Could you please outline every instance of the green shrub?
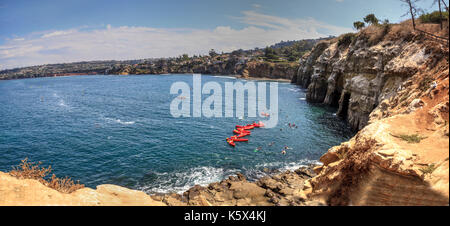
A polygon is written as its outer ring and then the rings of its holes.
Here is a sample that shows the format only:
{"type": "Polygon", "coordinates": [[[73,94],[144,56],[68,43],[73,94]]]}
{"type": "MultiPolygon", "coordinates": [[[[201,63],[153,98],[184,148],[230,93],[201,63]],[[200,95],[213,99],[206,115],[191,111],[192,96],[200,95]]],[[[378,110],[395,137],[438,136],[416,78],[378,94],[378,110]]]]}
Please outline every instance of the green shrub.
{"type": "Polygon", "coordinates": [[[353,23],[354,28],[358,30],[360,30],[365,27],[365,23],[360,21],[357,21],[353,23]]]}
{"type": "Polygon", "coordinates": [[[416,134],[409,135],[403,134],[396,135],[392,134],[391,135],[397,138],[399,138],[409,143],[420,143],[420,141],[427,138],[428,137],[421,137],[420,135],[416,134]]]}
{"type": "Polygon", "coordinates": [[[425,91],[429,89],[431,84],[433,81],[434,80],[430,77],[426,77],[420,81],[419,86],[418,88],[422,91],[424,92],[425,91]]]}
{"type": "Polygon", "coordinates": [[[354,33],[348,33],[341,35],[339,38],[338,42],[338,46],[344,45],[348,45],[352,43],[356,36],[356,34],[354,33]]]}
{"type": "MultiPolygon", "coordinates": [[[[435,11],[431,13],[426,13],[421,15],[419,18],[422,23],[435,23],[439,24],[441,21],[440,15],[439,11],[435,11]]],[[[442,21],[448,20],[449,17],[449,13],[447,12],[442,12],[442,21]]]]}
{"type": "Polygon", "coordinates": [[[362,19],[366,22],[366,23],[374,25],[378,24],[379,21],[374,14],[368,14],[367,16],[362,19]]]}

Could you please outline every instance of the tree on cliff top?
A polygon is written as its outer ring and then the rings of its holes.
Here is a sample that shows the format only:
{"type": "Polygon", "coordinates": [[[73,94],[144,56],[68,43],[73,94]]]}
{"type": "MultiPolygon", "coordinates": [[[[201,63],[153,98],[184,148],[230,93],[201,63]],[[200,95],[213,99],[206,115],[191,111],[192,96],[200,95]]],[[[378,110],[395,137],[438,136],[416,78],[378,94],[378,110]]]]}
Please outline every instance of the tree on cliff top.
{"type": "Polygon", "coordinates": [[[358,21],[357,21],[353,23],[354,28],[358,30],[360,30],[365,27],[365,26],[364,22],[358,21]]]}
{"type": "Polygon", "coordinates": [[[218,55],[214,49],[212,49],[209,51],[209,55],[212,57],[214,57],[218,55]]]}
{"type": "Polygon", "coordinates": [[[363,20],[367,23],[373,25],[374,25],[378,24],[378,20],[379,21],[375,16],[374,14],[369,14],[365,16],[363,20]]]}

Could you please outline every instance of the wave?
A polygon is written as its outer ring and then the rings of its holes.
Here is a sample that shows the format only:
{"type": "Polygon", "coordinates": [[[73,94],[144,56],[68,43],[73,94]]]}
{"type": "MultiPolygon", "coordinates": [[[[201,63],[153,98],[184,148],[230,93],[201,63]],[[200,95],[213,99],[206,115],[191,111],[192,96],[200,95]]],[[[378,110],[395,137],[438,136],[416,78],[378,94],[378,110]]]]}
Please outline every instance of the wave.
{"type": "Polygon", "coordinates": [[[179,171],[171,173],[163,173],[153,172],[146,174],[141,182],[144,185],[138,185],[138,189],[148,193],[164,193],[173,192],[181,194],[190,188],[196,185],[206,186],[211,183],[220,181],[227,177],[231,175],[235,175],[240,170],[225,170],[222,168],[209,167],[203,166],[205,167],[198,167],[192,168],[188,170],[183,171],[179,171]]]}
{"type": "Polygon", "coordinates": [[[236,77],[230,76],[213,76],[211,77],[220,78],[234,79],[238,79],[236,77]]]}
{"type": "Polygon", "coordinates": [[[170,193],[172,192],[181,194],[196,185],[205,186],[215,182],[219,182],[230,176],[235,175],[239,172],[243,173],[249,181],[254,181],[267,175],[275,169],[282,172],[289,170],[293,171],[301,167],[313,164],[320,164],[320,162],[312,160],[305,160],[307,159],[296,162],[287,163],[283,162],[277,162],[265,163],[257,165],[253,168],[247,169],[245,167],[242,169],[226,169],[206,166],[193,168],[186,170],[168,173],[150,172],[145,175],[137,185],[137,189],[141,190],[149,194],[160,193],[170,193]],[[267,173],[266,168],[272,169],[267,173]]]}
{"type": "Polygon", "coordinates": [[[68,105],[63,101],[65,100],[60,99],[58,105],[64,107],[68,107],[68,105]]]}
{"type": "Polygon", "coordinates": [[[114,122],[124,125],[130,125],[135,124],[135,121],[123,121],[119,119],[109,118],[107,117],[103,119],[105,119],[105,120],[114,122]]]}
{"type": "Polygon", "coordinates": [[[288,88],[288,91],[291,91],[297,93],[302,92],[302,89],[298,88],[288,88]]]}
{"type": "Polygon", "coordinates": [[[259,164],[255,166],[258,168],[266,168],[277,169],[281,171],[286,171],[288,170],[293,171],[301,167],[307,166],[312,164],[317,165],[321,164],[320,162],[316,160],[303,159],[295,162],[285,163],[287,162],[274,162],[259,164]]]}
{"type": "Polygon", "coordinates": [[[56,104],[61,107],[68,108],[69,108],[71,107],[67,104],[66,103],[62,97],[55,92],[54,91],[52,95],[57,101],[57,103],[56,104]]]}

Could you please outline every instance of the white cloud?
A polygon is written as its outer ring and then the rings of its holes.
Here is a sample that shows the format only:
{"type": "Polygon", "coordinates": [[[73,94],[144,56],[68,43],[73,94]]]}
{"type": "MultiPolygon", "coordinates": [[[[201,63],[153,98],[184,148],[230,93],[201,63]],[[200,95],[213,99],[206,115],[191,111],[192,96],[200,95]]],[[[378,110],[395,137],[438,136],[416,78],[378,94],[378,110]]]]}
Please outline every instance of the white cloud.
{"type": "Polygon", "coordinates": [[[251,5],[255,8],[260,8],[263,7],[259,4],[253,4],[251,5]]]}
{"type": "Polygon", "coordinates": [[[73,29],[70,30],[56,31],[42,35],[41,37],[44,38],[48,38],[57,36],[61,36],[71,34],[77,31],[73,29]]]}
{"type": "Polygon", "coordinates": [[[132,27],[128,26],[116,27],[109,25],[105,27],[92,30],[81,28],[33,34],[25,39],[18,40],[10,39],[4,44],[0,46],[0,68],[8,68],[42,64],[81,61],[92,60],[119,60],[177,56],[186,53],[190,55],[197,54],[207,54],[209,50],[213,48],[217,50],[226,52],[241,48],[246,49],[257,47],[264,47],[283,40],[294,40],[324,37],[353,31],[352,29],[330,25],[311,18],[303,19],[290,19],[268,15],[252,11],[242,11],[242,17],[235,18],[246,25],[241,29],[236,29],[229,26],[219,26],[214,29],[173,29],[142,27],[132,27]]]}

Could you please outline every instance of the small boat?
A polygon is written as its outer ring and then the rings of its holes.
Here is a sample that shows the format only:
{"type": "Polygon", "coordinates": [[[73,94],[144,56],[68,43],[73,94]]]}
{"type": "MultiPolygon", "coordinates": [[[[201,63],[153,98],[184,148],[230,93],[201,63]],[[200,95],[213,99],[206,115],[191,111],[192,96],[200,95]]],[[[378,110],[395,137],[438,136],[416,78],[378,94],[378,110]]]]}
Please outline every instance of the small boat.
{"type": "Polygon", "coordinates": [[[235,147],[235,144],[233,140],[228,138],[227,139],[227,143],[231,146],[235,147]]]}
{"type": "Polygon", "coordinates": [[[238,134],[251,134],[251,132],[250,131],[242,130],[244,129],[240,130],[233,130],[233,133],[238,134]]]}
{"type": "Polygon", "coordinates": [[[251,124],[253,126],[257,128],[263,127],[266,125],[264,123],[260,122],[251,124]]]}
{"type": "Polygon", "coordinates": [[[238,135],[237,138],[240,138],[250,135],[249,133],[242,133],[238,135]]]}
{"type": "Polygon", "coordinates": [[[236,138],[238,139],[234,139],[231,141],[236,142],[247,142],[248,140],[249,139],[236,138]]]}
{"type": "Polygon", "coordinates": [[[254,128],[254,126],[252,125],[245,125],[247,126],[243,127],[243,129],[248,130],[250,130],[254,128]]]}

